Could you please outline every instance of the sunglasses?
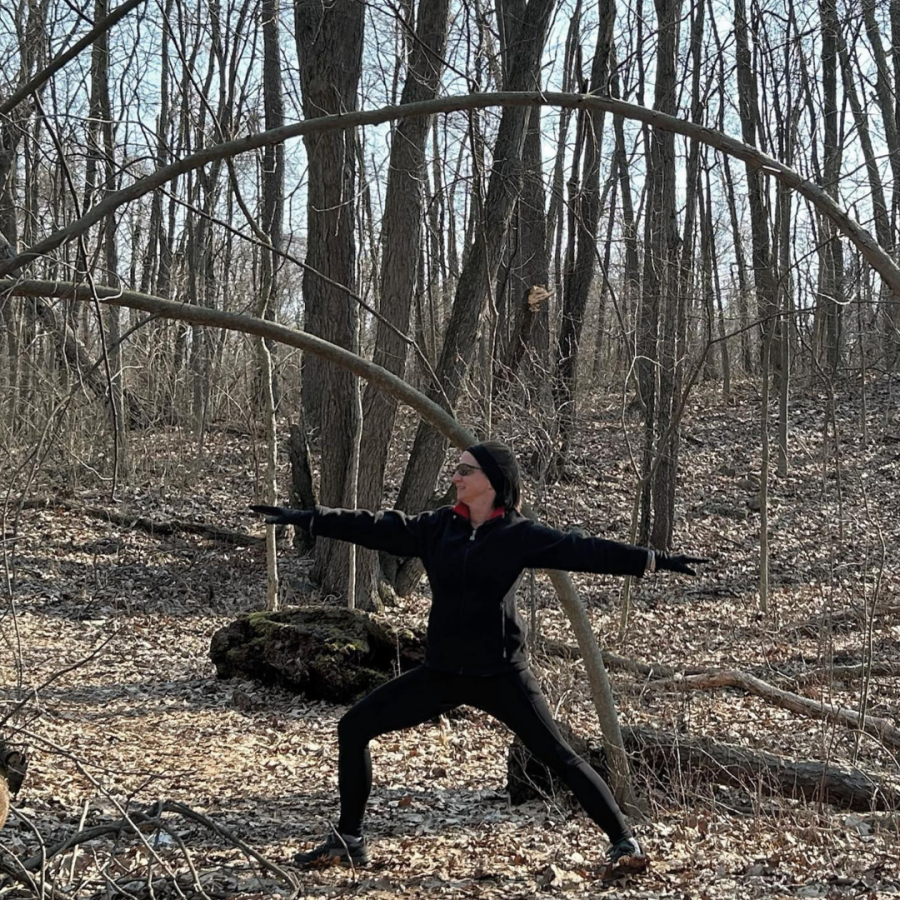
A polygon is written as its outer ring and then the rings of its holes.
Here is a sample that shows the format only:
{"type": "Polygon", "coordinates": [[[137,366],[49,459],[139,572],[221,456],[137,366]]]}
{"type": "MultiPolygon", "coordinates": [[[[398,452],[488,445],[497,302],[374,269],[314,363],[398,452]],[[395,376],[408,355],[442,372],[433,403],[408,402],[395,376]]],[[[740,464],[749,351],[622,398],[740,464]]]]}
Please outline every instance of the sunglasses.
{"type": "Polygon", "coordinates": [[[461,477],[466,477],[474,473],[483,471],[481,468],[463,463],[459,463],[451,472],[451,476],[458,473],[461,477]]]}

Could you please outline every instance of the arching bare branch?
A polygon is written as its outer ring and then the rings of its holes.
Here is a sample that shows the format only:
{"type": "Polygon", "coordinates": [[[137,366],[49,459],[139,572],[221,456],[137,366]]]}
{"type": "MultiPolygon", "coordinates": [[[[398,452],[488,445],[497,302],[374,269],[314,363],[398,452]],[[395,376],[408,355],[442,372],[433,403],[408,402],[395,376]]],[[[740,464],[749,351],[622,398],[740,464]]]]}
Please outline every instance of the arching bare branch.
{"type": "Polygon", "coordinates": [[[764,174],[775,178],[805,197],[855,245],[896,296],[900,298],[900,268],[871,235],[818,185],[777,160],[736,139],[716,130],[663,114],[655,110],[611,98],[584,94],[527,92],[493,92],[446,97],[414,103],[316,118],[210,146],[147,175],[122,190],[109,194],[77,220],[60,229],[16,256],[0,263],[0,277],[7,276],[20,267],[83,233],[106,216],[184,173],[198,169],[210,162],[231,157],[290,139],[318,132],[381,124],[395,119],[506,105],[531,106],[554,106],[606,111],[618,116],[643,122],[650,126],[668,130],[701,142],[743,161],[764,174]]]}
{"type": "Polygon", "coordinates": [[[127,0],[108,15],[97,21],[92,29],[68,49],[60,53],[46,66],[25,84],[0,104],[0,115],[6,115],[25,99],[36,92],[57,72],[89,46],[101,35],[107,32],[126,15],[145,1],[143,0],[127,0]]]}
{"type": "Polygon", "coordinates": [[[221,311],[211,308],[179,303],[133,291],[97,286],[93,292],[89,286],[65,282],[26,280],[0,280],[0,294],[7,292],[15,296],[48,297],[89,302],[95,297],[103,303],[150,312],[157,316],[217,328],[222,328],[263,337],[309,352],[343,367],[390,393],[409,406],[458,446],[464,447],[476,442],[474,435],[460,426],[454,418],[420,392],[382,367],[368,361],[345,349],[302,331],[252,316],[221,311]]]}

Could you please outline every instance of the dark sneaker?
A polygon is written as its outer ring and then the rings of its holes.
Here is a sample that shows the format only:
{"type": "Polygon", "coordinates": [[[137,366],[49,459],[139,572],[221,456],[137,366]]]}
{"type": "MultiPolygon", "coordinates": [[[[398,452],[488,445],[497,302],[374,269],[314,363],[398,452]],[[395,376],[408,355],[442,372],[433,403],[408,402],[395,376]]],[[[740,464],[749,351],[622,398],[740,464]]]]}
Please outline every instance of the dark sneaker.
{"type": "Polygon", "coordinates": [[[628,874],[639,873],[646,869],[649,864],[648,858],[634,837],[626,837],[612,844],[607,854],[607,863],[604,878],[613,878],[628,874]]]}
{"type": "Polygon", "coordinates": [[[338,865],[349,867],[363,867],[369,865],[369,858],[367,850],[367,843],[364,837],[356,837],[348,835],[341,835],[336,832],[331,832],[322,844],[309,851],[296,854],[293,859],[293,865],[302,868],[317,868],[338,865]]]}

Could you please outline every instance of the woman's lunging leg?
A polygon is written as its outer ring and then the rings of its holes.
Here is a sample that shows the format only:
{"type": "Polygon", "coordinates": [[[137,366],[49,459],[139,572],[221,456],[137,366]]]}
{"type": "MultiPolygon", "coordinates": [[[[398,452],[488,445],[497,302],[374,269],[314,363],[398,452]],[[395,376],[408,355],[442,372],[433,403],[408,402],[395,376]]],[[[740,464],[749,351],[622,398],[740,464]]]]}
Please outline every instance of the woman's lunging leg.
{"type": "Polygon", "coordinates": [[[497,685],[494,690],[484,692],[481,700],[473,704],[478,706],[504,723],[519,737],[530,751],[556,774],[573,792],[586,813],[608,836],[613,843],[632,834],[607,784],[591,766],[577,755],[562,737],[534,676],[528,669],[501,674],[491,679],[497,685]]]}
{"type": "Polygon", "coordinates": [[[380,735],[420,724],[455,706],[442,701],[436,686],[434,674],[424,667],[418,667],[378,688],[350,709],[341,719],[338,726],[339,748],[339,788],[341,800],[341,812],[338,830],[343,835],[360,836],[366,806],[371,789],[372,777],[371,757],[368,747],[370,741],[380,735]]]}

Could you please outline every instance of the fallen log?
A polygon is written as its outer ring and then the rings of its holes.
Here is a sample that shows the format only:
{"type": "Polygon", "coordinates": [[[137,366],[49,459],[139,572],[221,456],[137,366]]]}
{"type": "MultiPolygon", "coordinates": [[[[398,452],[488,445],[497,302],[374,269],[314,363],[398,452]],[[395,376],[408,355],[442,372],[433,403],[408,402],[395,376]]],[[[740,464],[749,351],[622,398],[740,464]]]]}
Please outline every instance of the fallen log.
{"type": "Polygon", "coordinates": [[[137,528],[156,535],[168,536],[180,533],[198,534],[220,542],[243,546],[264,545],[266,538],[214,525],[180,520],[156,520],[145,516],[114,511],[103,507],[96,507],[82,504],[68,500],[52,498],[39,498],[23,501],[22,510],[53,508],[101,519],[126,528],[137,528]]]}
{"type": "MultiPolygon", "coordinates": [[[[604,648],[601,652],[603,661],[608,669],[624,671],[646,678],[673,678],[680,674],[700,674],[710,670],[705,667],[691,667],[684,669],[678,669],[659,663],[648,663],[630,658],[619,656],[604,648]]],[[[543,639],[539,645],[539,651],[551,656],[566,659],[576,660],[582,658],[577,645],[551,639],[543,639]]]]}
{"type": "MultiPolygon", "coordinates": [[[[876,811],[900,809],[900,785],[854,767],[846,767],[815,760],[797,760],[767,752],[719,742],[703,737],[687,736],[645,727],[624,727],[621,732],[637,776],[664,785],[676,774],[679,782],[724,784],[744,789],[752,796],[760,790],[768,794],[831,804],[854,811],[876,811]]],[[[507,770],[507,789],[514,804],[537,798],[568,796],[568,790],[516,738],[510,747],[507,770]]],[[[562,726],[565,736],[574,749],[606,778],[606,760],[602,749],[562,726]]]]}

